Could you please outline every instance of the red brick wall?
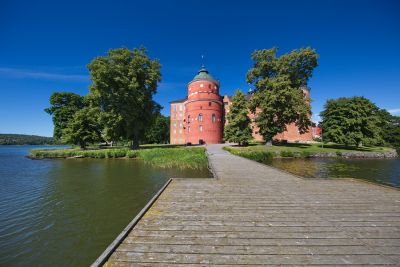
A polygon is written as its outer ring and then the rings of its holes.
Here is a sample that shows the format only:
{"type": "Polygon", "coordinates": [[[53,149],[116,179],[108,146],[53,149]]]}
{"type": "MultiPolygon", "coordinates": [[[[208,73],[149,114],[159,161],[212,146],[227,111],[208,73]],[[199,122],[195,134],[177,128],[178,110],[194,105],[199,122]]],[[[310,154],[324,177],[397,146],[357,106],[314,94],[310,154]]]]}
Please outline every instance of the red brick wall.
{"type": "Polygon", "coordinates": [[[189,83],[188,87],[188,99],[185,103],[186,143],[198,144],[200,140],[203,140],[206,144],[221,143],[223,136],[223,114],[222,99],[219,93],[219,85],[210,81],[197,81],[189,83]],[[202,120],[198,119],[201,114],[202,120]]]}

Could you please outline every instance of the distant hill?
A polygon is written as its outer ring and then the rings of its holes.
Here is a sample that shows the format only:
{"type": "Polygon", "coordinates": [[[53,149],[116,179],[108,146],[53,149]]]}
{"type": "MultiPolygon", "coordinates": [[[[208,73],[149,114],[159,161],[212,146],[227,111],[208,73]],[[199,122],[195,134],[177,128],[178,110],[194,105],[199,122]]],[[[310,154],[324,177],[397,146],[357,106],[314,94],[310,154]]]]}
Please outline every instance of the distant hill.
{"type": "Polygon", "coordinates": [[[54,139],[51,137],[46,137],[33,135],[13,134],[0,134],[0,145],[39,145],[54,144],[54,139]]]}

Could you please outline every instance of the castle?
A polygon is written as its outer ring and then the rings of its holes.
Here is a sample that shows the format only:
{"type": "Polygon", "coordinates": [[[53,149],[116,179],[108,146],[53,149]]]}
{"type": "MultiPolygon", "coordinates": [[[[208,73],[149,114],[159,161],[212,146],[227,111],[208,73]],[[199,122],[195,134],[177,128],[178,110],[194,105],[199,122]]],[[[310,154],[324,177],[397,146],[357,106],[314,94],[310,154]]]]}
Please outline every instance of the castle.
{"type": "MultiPolygon", "coordinates": [[[[214,144],[223,142],[223,133],[224,125],[228,123],[225,118],[231,104],[231,97],[225,95],[223,98],[219,93],[220,85],[219,81],[213,78],[203,65],[197,75],[188,83],[187,88],[188,92],[186,98],[170,102],[171,106],[170,144],[214,144]]],[[[274,140],[285,140],[290,142],[301,141],[311,141],[313,137],[313,131],[312,126],[306,134],[300,134],[295,123],[287,125],[287,131],[275,135],[274,140]]],[[[263,140],[254,121],[255,114],[249,112],[249,116],[252,121],[252,133],[254,140],[259,141],[263,140]]],[[[305,86],[300,89],[303,91],[305,99],[308,102],[310,92],[308,87],[305,86]]],[[[250,98],[251,94],[246,97],[250,98]]]]}

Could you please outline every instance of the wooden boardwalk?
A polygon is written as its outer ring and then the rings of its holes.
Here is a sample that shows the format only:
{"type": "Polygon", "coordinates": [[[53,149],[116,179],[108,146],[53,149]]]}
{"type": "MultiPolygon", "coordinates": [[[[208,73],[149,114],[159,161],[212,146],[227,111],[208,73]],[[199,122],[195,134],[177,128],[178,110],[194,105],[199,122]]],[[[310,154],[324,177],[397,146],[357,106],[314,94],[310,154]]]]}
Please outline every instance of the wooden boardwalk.
{"type": "Polygon", "coordinates": [[[114,251],[105,266],[206,266],[210,265],[227,266],[236,265],[243,266],[312,265],[316,266],[361,265],[379,266],[384,265],[400,266],[400,191],[393,189],[358,181],[345,179],[329,180],[307,180],[230,154],[222,150],[222,145],[208,145],[209,160],[218,179],[173,179],[156,201],[114,251]]]}

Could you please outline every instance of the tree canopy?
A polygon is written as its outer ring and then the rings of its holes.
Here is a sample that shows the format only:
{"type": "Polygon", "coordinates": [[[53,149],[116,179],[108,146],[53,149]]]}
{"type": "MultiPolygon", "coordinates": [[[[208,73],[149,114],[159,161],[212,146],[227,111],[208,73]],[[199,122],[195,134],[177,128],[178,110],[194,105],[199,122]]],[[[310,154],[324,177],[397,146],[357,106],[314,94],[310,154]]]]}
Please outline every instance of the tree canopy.
{"type": "Polygon", "coordinates": [[[321,124],[323,140],[325,141],[348,145],[353,145],[360,146],[363,144],[377,144],[382,143],[381,130],[379,126],[382,122],[381,115],[377,106],[369,100],[363,97],[355,97],[347,98],[343,97],[341,98],[328,100],[325,105],[323,110],[320,115],[322,119],[321,124]]]}
{"type": "Polygon", "coordinates": [[[252,138],[252,131],[250,125],[251,121],[248,115],[249,110],[247,102],[244,95],[242,91],[237,90],[235,95],[233,96],[232,101],[229,112],[227,115],[227,119],[228,123],[225,127],[224,132],[224,139],[228,141],[237,143],[240,145],[244,145],[248,143],[252,138]]]}
{"type": "Polygon", "coordinates": [[[157,84],[161,81],[160,64],[158,60],[154,60],[148,57],[145,48],[141,47],[130,50],[126,48],[110,49],[107,56],[97,57],[88,65],[92,82],[90,89],[90,98],[93,103],[100,108],[102,121],[107,132],[106,135],[110,138],[120,138],[131,140],[133,148],[137,148],[140,140],[144,137],[145,129],[150,126],[153,120],[152,116],[160,109],[159,105],[153,101],[153,96],[157,90],[157,84]]]}
{"type": "Polygon", "coordinates": [[[381,109],[378,114],[380,118],[380,121],[378,126],[381,131],[381,135],[383,140],[386,146],[387,145],[392,146],[396,148],[400,148],[400,116],[395,116],[390,114],[387,110],[383,109],[381,109]]]}
{"type": "Polygon", "coordinates": [[[169,142],[170,128],[170,117],[168,116],[164,116],[160,114],[159,114],[155,116],[154,121],[150,127],[146,130],[144,140],[147,143],[160,144],[164,144],[169,142]]]}
{"type": "Polygon", "coordinates": [[[68,92],[56,92],[51,95],[50,100],[50,107],[45,109],[45,112],[53,116],[52,117],[54,127],[54,131],[53,135],[56,140],[61,140],[62,135],[62,131],[66,128],[68,123],[77,111],[83,108],[85,105],[84,97],[74,93],[68,92]]]}
{"type": "Polygon", "coordinates": [[[250,110],[255,114],[257,110],[256,122],[265,141],[270,141],[276,134],[286,131],[286,124],[295,123],[301,133],[306,133],[311,125],[310,115],[311,111],[309,103],[310,99],[306,99],[301,89],[303,85],[305,86],[317,64],[318,55],[314,49],[308,48],[297,49],[290,52],[279,57],[277,56],[278,48],[254,51],[251,56],[254,63],[253,67],[247,72],[247,81],[255,86],[255,90],[250,102],[250,110]]]}
{"type": "Polygon", "coordinates": [[[99,109],[97,108],[86,107],[77,111],[69,122],[67,126],[62,133],[62,141],[66,143],[70,143],[77,144],[84,150],[89,143],[99,142],[101,139],[101,130],[99,120],[99,109]]]}

